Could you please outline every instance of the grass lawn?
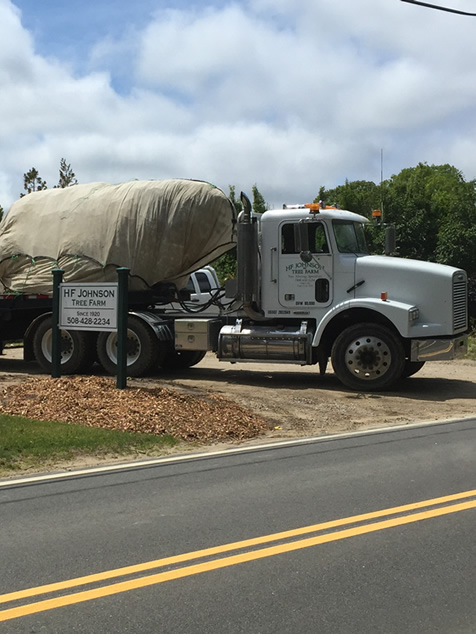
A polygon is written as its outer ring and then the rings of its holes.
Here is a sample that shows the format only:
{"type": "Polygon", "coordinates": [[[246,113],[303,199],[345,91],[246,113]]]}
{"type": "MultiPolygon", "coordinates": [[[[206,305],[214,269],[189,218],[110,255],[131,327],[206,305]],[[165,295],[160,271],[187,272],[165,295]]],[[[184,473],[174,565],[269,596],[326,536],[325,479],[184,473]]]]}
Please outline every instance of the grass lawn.
{"type": "Polygon", "coordinates": [[[0,476],[13,475],[20,470],[29,469],[42,470],[56,462],[71,460],[79,457],[90,456],[122,455],[138,453],[145,453],[149,451],[159,452],[175,445],[179,442],[171,436],[157,436],[149,434],[135,434],[126,432],[85,427],[80,425],[68,424],[57,422],[43,422],[15,416],[0,415],[0,476]]]}

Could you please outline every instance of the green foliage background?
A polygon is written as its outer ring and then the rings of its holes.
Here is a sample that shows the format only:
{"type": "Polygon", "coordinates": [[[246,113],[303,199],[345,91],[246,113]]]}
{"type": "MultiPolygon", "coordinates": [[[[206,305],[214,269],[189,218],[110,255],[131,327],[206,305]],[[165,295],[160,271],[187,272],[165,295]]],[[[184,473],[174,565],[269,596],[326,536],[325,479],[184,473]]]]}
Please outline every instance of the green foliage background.
{"type": "MultiPolygon", "coordinates": [[[[325,200],[370,218],[374,209],[382,209],[383,224],[394,224],[397,231],[398,254],[403,257],[437,262],[465,269],[471,277],[476,275],[476,181],[465,181],[461,172],[451,165],[429,165],[420,162],[416,167],[405,169],[378,185],[368,181],[352,181],[332,189],[320,188],[317,200],[325,200]]],[[[384,236],[384,226],[373,223],[369,228],[369,239],[371,251],[375,253],[383,252],[384,236]]]]}

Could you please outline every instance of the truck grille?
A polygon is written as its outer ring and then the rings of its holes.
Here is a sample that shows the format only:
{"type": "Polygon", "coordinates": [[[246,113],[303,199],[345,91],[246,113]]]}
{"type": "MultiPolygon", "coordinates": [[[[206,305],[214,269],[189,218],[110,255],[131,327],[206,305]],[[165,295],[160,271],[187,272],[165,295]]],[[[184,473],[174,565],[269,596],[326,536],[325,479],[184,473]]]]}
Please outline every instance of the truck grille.
{"type": "Polygon", "coordinates": [[[453,278],[453,327],[454,331],[459,331],[468,327],[468,315],[467,304],[468,298],[467,279],[460,273],[456,273],[453,278]]]}

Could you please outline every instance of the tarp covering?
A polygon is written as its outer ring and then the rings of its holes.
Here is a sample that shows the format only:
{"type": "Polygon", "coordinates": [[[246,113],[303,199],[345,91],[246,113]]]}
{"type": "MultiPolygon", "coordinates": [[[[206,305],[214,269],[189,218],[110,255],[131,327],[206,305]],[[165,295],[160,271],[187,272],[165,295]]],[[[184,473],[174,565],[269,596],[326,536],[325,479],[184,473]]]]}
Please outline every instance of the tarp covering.
{"type": "Polygon", "coordinates": [[[221,190],[206,182],[185,180],[166,180],[162,181],[133,181],[117,185],[95,183],[34,192],[14,203],[0,225],[0,293],[52,294],[52,268],[64,269],[64,282],[117,282],[116,267],[127,267],[131,270],[130,290],[142,290],[164,281],[180,282],[192,272],[229,250],[235,245],[235,211],[229,199],[221,190]]]}

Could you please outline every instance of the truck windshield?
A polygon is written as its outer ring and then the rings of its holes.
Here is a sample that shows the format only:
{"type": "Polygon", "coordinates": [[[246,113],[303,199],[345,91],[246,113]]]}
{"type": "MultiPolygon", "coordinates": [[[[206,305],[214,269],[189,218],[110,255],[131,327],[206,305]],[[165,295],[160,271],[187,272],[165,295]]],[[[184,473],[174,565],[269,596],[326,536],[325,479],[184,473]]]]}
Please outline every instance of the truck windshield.
{"type": "Polygon", "coordinates": [[[334,234],[339,252],[345,253],[369,254],[362,223],[342,220],[334,220],[333,223],[334,234]]]}

